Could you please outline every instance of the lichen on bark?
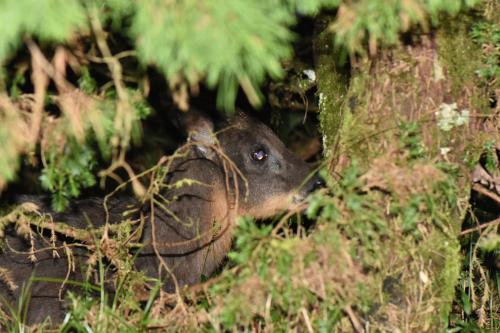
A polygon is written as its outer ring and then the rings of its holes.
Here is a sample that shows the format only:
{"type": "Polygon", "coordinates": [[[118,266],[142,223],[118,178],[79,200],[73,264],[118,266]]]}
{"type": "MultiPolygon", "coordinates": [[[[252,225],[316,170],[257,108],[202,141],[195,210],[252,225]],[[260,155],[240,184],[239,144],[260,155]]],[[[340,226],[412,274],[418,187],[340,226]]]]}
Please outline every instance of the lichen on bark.
{"type": "Polygon", "coordinates": [[[332,35],[328,28],[333,19],[329,16],[318,17],[315,28],[316,36],[313,43],[315,66],[317,81],[317,94],[319,99],[320,119],[320,124],[323,135],[323,140],[325,155],[330,158],[334,158],[337,156],[335,151],[338,145],[338,136],[341,126],[343,117],[342,112],[348,85],[348,76],[345,69],[339,66],[340,52],[334,45],[332,35]]]}

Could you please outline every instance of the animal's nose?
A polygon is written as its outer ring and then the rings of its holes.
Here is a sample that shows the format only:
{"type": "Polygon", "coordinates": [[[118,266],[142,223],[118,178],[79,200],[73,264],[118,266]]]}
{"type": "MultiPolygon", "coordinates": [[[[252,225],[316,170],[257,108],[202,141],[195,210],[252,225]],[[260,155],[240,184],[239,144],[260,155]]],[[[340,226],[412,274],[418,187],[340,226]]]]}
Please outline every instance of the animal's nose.
{"type": "Polygon", "coordinates": [[[315,173],[304,185],[299,192],[294,198],[294,202],[300,202],[304,200],[311,193],[321,188],[325,187],[326,184],[324,180],[320,177],[318,173],[315,173]]]}
{"type": "Polygon", "coordinates": [[[324,188],[326,185],[325,181],[323,180],[319,174],[320,173],[315,173],[315,174],[310,180],[308,185],[309,185],[307,189],[309,194],[310,193],[313,192],[321,188],[324,188]]]}

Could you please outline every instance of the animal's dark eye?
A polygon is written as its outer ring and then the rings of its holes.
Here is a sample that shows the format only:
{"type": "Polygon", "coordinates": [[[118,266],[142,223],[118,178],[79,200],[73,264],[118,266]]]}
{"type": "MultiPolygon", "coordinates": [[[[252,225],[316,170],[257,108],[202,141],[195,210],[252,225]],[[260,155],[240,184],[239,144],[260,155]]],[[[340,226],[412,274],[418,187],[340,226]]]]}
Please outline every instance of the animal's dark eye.
{"type": "Polygon", "coordinates": [[[268,156],[267,152],[263,149],[257,149],[251,153],[251,156],[254,161],[261,161],[259,162],[266,160],[268,156]]]}

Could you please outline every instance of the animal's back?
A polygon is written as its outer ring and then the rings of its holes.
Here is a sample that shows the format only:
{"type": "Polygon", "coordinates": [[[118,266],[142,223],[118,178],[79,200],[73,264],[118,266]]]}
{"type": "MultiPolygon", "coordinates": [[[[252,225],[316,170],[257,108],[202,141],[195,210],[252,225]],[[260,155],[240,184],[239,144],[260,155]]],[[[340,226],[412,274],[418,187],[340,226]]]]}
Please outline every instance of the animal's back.
{"type": "MultiPolygon", "coordinates": [[[[53,322],[59,322],[63,319],[64,311],[64,305],[61,301],[66,291],[72,289],[76,290],[72,282],[85,280],[85,270],[83,265],[88,258],[89,252],[78,246],[74,246],[75,240],[53,232],[49,229],[44,230],[35,228],[29,232],[16,230],[15,226],[9,226],[6,230],[6,234],[0,252],[0,275],[4,274],[0,280],[0,296],[11,305],[6,306],[14,310],[19,309],[19,302],[23,303],[22,308],[26,307],[27,312],[21,312],[27,314],[26,322],[30,323],[41,322],[49,315],[53,322]]],[[[103,199],[95,198],[73,201],[64,213],[54,212],[50,207],[48,198],[44,196],[20,196],[16,199],[21,203],[33,203],[38,206],[38,212],[44,214],[50,214],[52,221],[65,223],[71,228],[89,230],[104,225],[106,220],[106,213],[103,204],[103,199]]],[[[132,201],[129,197],[119,199],[111,199],[107,205],[110,223],[120,222],[122,214],[132,201]]],[[[94,283],[97,281],[88,281],[94,283]]]]}
{"type": "MultiPolygon", "coordinates": [[[[139,240],[144,246],[138,250],[134,266],[148,276],[162,279],[166,291],[173,291],[176,286],[192,285],[198,283],[203,276],[209,276],[221,262],[231,245],[231,231],[235,214],[231,212],[228,200],[230,193],[226,189],[224,170],[217,164],[192,153],[186,158],[182,158],[171,165],[168,176],[168,182],[162,183],[163,188],[141,206],[136,200],[128,197],[109,198],[106,203],[108,214],[104,208],[104,199],[96,198],[74,201],[64,213],[53,212],[49,207],[47,198],[36,196],[20,196],[19,202],[31,202],[37,205],[41,213],[50,214],[54,222],[63,222],[73,228],[87,230],[104,226],[106,221],[111,224],[119,223],[124,220],[123,212],[136,210],[129,218],[137,220],[144,217],[145,225],[139,240]]],[[[9,228],[6,236],[4,252],[0,256],[0,265],[6,278],[0,280],[7,288],[0,294],[13,303],[22,298],[23,290],[29,290],[28,323],[40,322],[48,315],[56,322],[61,322],[65,311],[64,304],[59,301],[68,289],[79,290],[72,285],[70,281],[84,281],[86,274],[85,264],[90,253],[79,246],[72,246],[73,240],[68,237],[63,238],[59,236],[53,243],[50,242],[51,230],[46,230],[41,234],[32,233],[32,237],[20,237],[13,228],[9,228]],[[68,260],[65,245],[71,249],[71,260],[68,260]],[[30,252],[34,249],[35,260],[30,259],[30,252]],[[39,277],[42,279],[29,282],[30,277],[39,277]]],[[[89,282],[95,284],[99,283],[95,273],[89,282]]]]}

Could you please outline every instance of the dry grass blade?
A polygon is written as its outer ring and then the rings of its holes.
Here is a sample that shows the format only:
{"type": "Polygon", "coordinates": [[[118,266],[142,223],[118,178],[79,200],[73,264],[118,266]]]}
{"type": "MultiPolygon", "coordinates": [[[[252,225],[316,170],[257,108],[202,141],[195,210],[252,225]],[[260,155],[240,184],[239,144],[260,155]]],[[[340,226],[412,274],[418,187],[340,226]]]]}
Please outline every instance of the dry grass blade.
{"type": "Polygon", "coordinates": [[[472,228],[464,230],[461,233],[460,231],[460,236],[466,235],[475,232],[480,231],[486,228],[494,226],[500,225],[500,218],[498,218],[494,220],[486,223],[484,223],[472,228]]]}

